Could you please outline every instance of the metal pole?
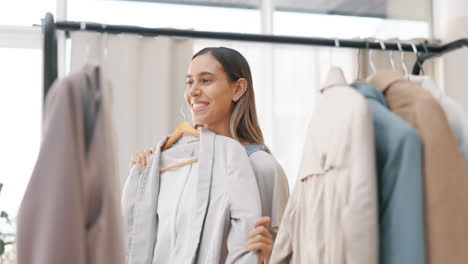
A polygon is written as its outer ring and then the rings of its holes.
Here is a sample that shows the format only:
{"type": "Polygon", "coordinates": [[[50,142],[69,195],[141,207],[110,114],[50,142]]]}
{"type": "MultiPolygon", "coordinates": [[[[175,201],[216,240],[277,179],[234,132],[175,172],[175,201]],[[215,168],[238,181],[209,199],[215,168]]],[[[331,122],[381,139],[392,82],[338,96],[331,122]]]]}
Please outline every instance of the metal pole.
{"type": "Polygon", "coordinates": [[[433,58],[438,57],[455,50],[468,46],[468,39],[460,39],[446,44],[440,47],[440,51],[438,52],[430,52],[419,55],[414,65],[412,70],[412,74],[418,75],[420,72],[422,64],[427,60],[433,58]]]}
{"type": "MultiPolygon", "coordinates": [[[[83,24],[85,24],[86,31],[91,31],[114,34],[126,33],[133,34],[137,34],[145,36],[159,36],[157,35],[198,38],[217,39],[271,43],[310,45],[336,47],[336,39],[302,37],[284,36],[274,35],[252,34],[220,32],[200,31],[187,30],[164,28],[149,28],[121,25],[110,25],[95,23],[90,23],[67,21],[57,21],[56,26],[57,30],[73,31],[77,31],[81,29],[83,24]]],[[[382,50],[380,42],[376,42],[364,40],[354,40],[338,39],[340,48],[354,48],[382,50]]],[[[427,51],[421,47],[417,47],[418,52],[431,52],[437,53],[440,52],[440,47],[436,45],[426,45],[427,51]]],[[[399,50],[397,42],[383,42],[387,50],[399,50]]],[[[413,52],[412,45],[407,43],[401,43],[402,50],[408,52],[413,52]]]]}
{"type": "Polygon", "coordinates": [[[56,30],[56,26],[53,15],[51,13],[47,13],[43,21],[43,29],[44,33],[43,46],[43,103],[52,84],[57,77],[57,49],[56,30]]]}

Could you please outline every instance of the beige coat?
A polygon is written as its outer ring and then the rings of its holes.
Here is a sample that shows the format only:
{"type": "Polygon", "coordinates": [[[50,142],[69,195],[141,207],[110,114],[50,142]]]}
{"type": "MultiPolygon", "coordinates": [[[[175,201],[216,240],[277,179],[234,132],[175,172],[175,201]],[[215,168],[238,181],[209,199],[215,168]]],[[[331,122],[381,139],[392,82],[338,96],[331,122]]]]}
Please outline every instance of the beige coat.
{"type": "Polygon", "coordinates": [[[468,180],[464,166],[463,158],[443,110],[430,93],[418,85],[407,80],[397,72],[379,72],[367,80],[383,92],[390,108],[393,111],[418,130],[423,143],[425,195],[425,211],[428,264],[468,263],[468,180]]]}
{"type": "Polygon", "coordinates": [[[321,90],[322,95],[308,128],[299,175],[282,220],[271,258],[271,263],[293,263],[302,264],[306,263],[337,264],[376,264],[378,260],[378,228],[376,176],[373,131],[371,115],[366,101],[361,94],[346,84],[341,69],[331,68],[326,85],[321,90]]]}
{"type": "Polygon", "coordinates": [[[119,179],[114,169],[114,154],[109,111],[108,90],[99,84],[99,74],[90,66],[63,79],[55,82],[48,95],[45,107],[45,121],[43,139],[38,159],[23,199],[18,216],[17,235],[17,256],[19,264],[115,264],[124,263],[123,229],[119,204],[120,198],[119,179]],[[87,79],[91,82],[90,88],[93,92],[100,88],[102,94],[99,110],[88,108],[96,119],[89,152],[87,154],[84,147],[83,100],[87,79]]]}

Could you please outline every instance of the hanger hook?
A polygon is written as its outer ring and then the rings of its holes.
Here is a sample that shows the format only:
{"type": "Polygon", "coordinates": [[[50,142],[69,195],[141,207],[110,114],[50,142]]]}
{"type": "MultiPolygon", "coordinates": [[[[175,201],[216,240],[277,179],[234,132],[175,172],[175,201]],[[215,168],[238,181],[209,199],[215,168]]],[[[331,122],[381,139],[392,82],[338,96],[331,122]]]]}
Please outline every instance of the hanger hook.
{"type": "Polygon", "coordinates": [[[416,62],[419,66],[422,73],[424,76],[424,71],[423,66],[419,60],[419,54],[415,43],[411,43],[412,48],[414,53],[416,57],[416,62]]]}
{"type": "MultiPolygon", "coordinates": [[[[424,43],[421,43],[422,46],[425,53],[429,53],[426,43],[422,42],[424,43]]],[[[425,75],[424,69],[421,62],[418,59],[418,61],[422,75],[425,75]]]]}
{"type": "Polygon", "coordinates": [[[392,71],[394,71],[395,73],[396,69],[394,58],[394,54],[393,50],[389,50],[390,63],[391,65],[392,71]]]}
{"type": "Polygon", "coordinates": [[[386,50],[386,46],[384,42],[382,41],[378,41],[381,47],[382,51],[385,51],[386,50]]]}
{"type": "Polygon", "coordinates": [[[372,56],[372,52],[373,52],[371,48],[369,47],[369,43],[367,43],[369,50],[369,63],[372,70],[375,75],[376,71],[376,68],[373,62],[372,56]]]}
{"type": "Polygon", "coordinates": [[[358,49],[357,58],[357,78],[355,79],[359,79],[360,78],[360,74],[361,68],[360,68],[361,48],[358,49]]]}
{"type": "Polygon", "coordinates": [[[401,43],[398,42],[397,45],[400,52],[400,59],[401,65],[404,71],[405,76],[409,75],[408,74],[408,71],[406,66],[404,57],[404,53],[401,43]]]}
{"type": "MultiPolygon", "coordinates": [[[[395,71],[395,64],[393,58],[393,54],[392,50],[389,50],[390,63],[391,65],[392,71],[395,71]]],[[[380,45],[381,45],[382,51],[386,51],[386,46],[384,42],[383,41],[379,41],[380,45]]]]}

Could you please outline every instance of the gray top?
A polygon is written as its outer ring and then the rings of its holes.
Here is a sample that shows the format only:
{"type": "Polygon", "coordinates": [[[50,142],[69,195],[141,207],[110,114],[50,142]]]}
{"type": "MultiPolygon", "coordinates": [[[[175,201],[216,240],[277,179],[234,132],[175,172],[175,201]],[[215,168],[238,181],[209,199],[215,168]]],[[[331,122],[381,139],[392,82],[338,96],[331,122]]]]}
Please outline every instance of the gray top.
{"type": "Polygon", "coordinates": [[[271,219],[271,230],[277,232],[279,226],[289,197],[289,187],[287,178],[281,166],[275,158],[269,153],[265,151],[259,150],[250,154],[249,159],[257,181],[262,205],[262,216],[269,216],[271,219]]]}

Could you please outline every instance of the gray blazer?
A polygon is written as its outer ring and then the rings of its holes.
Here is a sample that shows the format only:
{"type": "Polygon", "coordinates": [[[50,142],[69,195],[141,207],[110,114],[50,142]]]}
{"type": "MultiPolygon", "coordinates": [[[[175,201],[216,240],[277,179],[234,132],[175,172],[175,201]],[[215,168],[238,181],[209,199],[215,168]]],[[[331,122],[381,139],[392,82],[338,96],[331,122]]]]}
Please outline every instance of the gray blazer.
{"type": "MultiPolygon", "coordinates": [[[[218,135],[201,127],[200,144],[199,171],[196,188],[196,196],[193,200],[192,232],[189,237],[181,240],[187,242],[176,247],[176,263],[258,263],[258,254],[246,250],[245,244],[248,239],[248,232],[252,230],[255,219],[261,216],[261,205],[259,192],[255,176],[244,148],[241,144],[230,138],[218,135]]],[[[148,164],[144,172],[140,174],[136,166],[132,168],[124,186],[122,203],[125,225],[127,256],[127,263],[136,264],[147,264],[152,263],[155,243],[166,243],[166,241],[156,241],[158,229],[157,213],[160,173],[160,148],[168,138],[164,138],[158,145],[157,150],[149,159],[148,164]]]]}

